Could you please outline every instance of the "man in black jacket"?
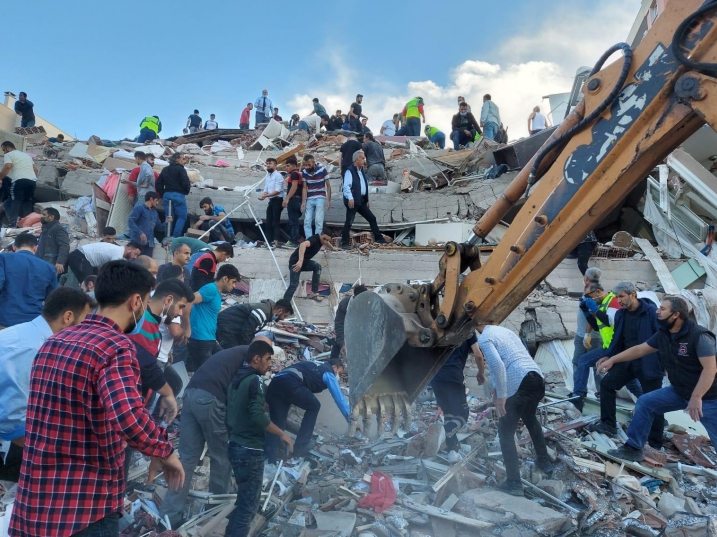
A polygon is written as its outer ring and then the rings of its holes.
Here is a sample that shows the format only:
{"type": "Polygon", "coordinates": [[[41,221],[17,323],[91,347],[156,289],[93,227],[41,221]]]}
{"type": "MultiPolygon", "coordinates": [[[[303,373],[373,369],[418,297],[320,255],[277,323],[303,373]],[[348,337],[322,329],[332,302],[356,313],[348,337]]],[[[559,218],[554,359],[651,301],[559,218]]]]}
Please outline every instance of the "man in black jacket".
{"type": "Polygon", "coordinates": [[[290,300],[279,299],[276,303],[268,299],[257,303],[251,303],[237,304],[224,310],[219,313],[217,324],[217,340],[222,348],[226,349],[242,345],[248,345],[258,332],[269,322],[275,322],[283,320],[294,313],[290,300]]]}
{"type": "Polygon", "coordinates": [[[607,371],[617,364],[638,360],[657,351],[661,365],[666,369],[670,386],[652,391],[639,398],[627,433],[628,439],[623,447],[607,452],[612,456],[631,461],[639,462],[644,459],[643,448],[654,422],[667,412],[685,410],[694,421],[700,421],[706,429],[713,445],[717,445],[717,383],[715,379],[717,371],[715,336],[707,329],[688,319],[688,306],[683,298],[675,296],[665,296],[656,314],[659,331],[645,342],[598,363],[599,371],[607,371]]]}
{"type": "Polygon", "coordinates": [[[481,130],[479,125],[472,113],[468,111],[468,105],[464,102],[459,105],[459,113],[453,116],[452,121],[452,132],[451,137],[453,141],[455,151],[462,145],[464,146],[474,141],[476,133],[480,134],[481,130]]]}
{"type": "Polygon", "coordinates": [[[360,150],[353,153],[353,165],[348,167],[343,177],[343,194],[344,204],[347,209],[345,223],[342,232],[342,248],[348,250],[352,248],[350,244],[350,232],[356,213],[364,217],[369,224],[374,237],[374,241],[379,244],[385,244],[386,242],[378,227],[376,218],[370,210],[368,187],[368,182],[363,171],[366,161],[365,153],[360,150]]]}
{"type": "Polygon", "coordinates": [[[68,233],[64,227],[60,224],[60,214],[58,210],[52,207],[43,210],[41,217],[42,227],[42,232],[40,236],[36,256],[54,266],[58,275],[62,274],[65,270],[65,266],[68,260],[70,243],[68,233]]]}
{"type": "Polygon", "coordinates": [[[34,113],[34,106],[32,102],[27,99],[27,94],[24,92],[20,92],[18,101],[15,102],[14,109],[16,114],[21,115],[21,128],[34,127],[36,119],[34,113]]]}
{"type": "MultiPolygon", "coordinates": [[[[169,160],[169,165],[162,170],[156,182],[156,190],[162,197],[166,220],[168,224],[173,221],[171,237],[179,237],[183,235],[188,213],[187,209],[186,196],[190,193],[191,184],[185,168],[187,157],[180,153],[174,153],[169,160]],[[171,201],[171,212],[169,209],[171,201]]],[[[168,231],[167,240],[171,236],[168,231]]]]}
{"type": "Polygon", "coordinates": [[[345,319],[349,303],[351,299],[368,290],[364,285],[359,284],[353,287],[353,294],[345,296],[339,303],[337,309],[334,324],[335,336],[335,342],[332,348],[330,359],[335,360],[339,358],[341,350],[345,345],[345,338],[344,333],[345,319]]]}

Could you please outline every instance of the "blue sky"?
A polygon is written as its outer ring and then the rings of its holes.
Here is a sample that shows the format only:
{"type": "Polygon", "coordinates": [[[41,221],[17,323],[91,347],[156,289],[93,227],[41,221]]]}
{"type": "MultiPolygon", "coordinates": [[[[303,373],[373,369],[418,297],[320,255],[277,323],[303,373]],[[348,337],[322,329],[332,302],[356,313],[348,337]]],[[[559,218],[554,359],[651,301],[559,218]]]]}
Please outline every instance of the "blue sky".
{"type": "Polygon", "coordinates": [[[268,2],[260,13],[258,3],[232,2],[191,2],[183,0],[129,3],[75,1],[69,3],[26,1],[21,11],[27,23],[4,24],[5,41],[12,44],[2,63],[3,91],[26,91],[37,113],[81,140],[93,134],[114,139],[137,135],[139,121],[146,115],[160,115],[166,136],[178,134],[195,106],[205,119],[214,112],[221,126],[236,127],[242,108],[266,87],[283,117],[309,111],[310,97],[319,96],[331,111],[337,106],[345,111],[357,92],[364,93],[365,111],[374,129],[407,99],[420,92],[426,100],[427,120],[447,129],[458,92],[467,94],[469,103],[479,105],[479,95],[489,91],[519,133],[523,117],[547,93],[569,90],[575,67],[592,62],[615,40],[625,39],[640,0],[605,0],[599,3],[583,0],[476,2],[397,1],[331,2],[268,2]],[[596,32],[585,32],[585,25],[593,24],[596,32]]]}

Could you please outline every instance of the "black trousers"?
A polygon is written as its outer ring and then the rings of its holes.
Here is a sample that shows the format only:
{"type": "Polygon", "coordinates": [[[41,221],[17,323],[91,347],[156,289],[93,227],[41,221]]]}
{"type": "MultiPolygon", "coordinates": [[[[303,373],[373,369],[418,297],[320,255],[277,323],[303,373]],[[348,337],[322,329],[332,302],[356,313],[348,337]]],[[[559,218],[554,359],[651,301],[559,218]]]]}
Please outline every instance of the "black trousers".
{"type": "Polygon", "coordinates": [[[519,420],[522,420],[528,430],[533,443],[536,454],[539,460],[545,461],[549,460],[545,440],[541,426],[536,416],[537,408],[545,393],[545,386],[543,378],[537,372],[530,372],[523,379],[516,393],[508,398],[506,402],[506,415],[501,418],[498,425],[499,437],[502,452],[508,481],[520,482],[520,466],[515,441],[515,435],[519,420]]]}
{"type": "Polygon", "coordinates": [[[469,416],[469,412],[465,392],[465,385],[462,383],[446,381],[434,380],[431,385],[437,400],[438,404],[442,411],[444,416],[444,428],[446,435],[446,444],[449,450],[458,450],[459,446],[459,442],[456,436],[457,430],[464,426],[469,416]]]}
{"type": "Polygon", "coordinates": [[[92,523],[84,529],[77,533],[73,534],[73,537],[116,537],[119,533],[119,523],[120,515],[117,513],[113,513],[105,516],[99,520],[92,523]]]}
{"type": "Polygon", "coordinates": [[[281,240],[281,234],[280,223],[281,213],[283,209],[283,197],[278,197],[270,198],[266,214],[266,222],[264,230],[267,240],[269,244],[281,240]]]}
{"type": "Polygon", "coordinates": [[[378,227],[376,218],[365,203],[353,208],[346,207],[346,218],[342,233],[342,244],[345,246],[350,244],[350,231],[357,213],[359,214],[369,223],[371,231],[374,236],[374,240],[379,243],[384,242],[383,236],[378,227]]]}
{"type": "Polygon", "coordinates": [[[199,228],[204,231],[209,231],[210,242],[217,242],[221,241],[230,242],[234,241],[234,233],[230,232],[223,223],[218,224],[212,229],[211,229],[216,223],[215,221],[209,220],[202,223],[199,228]]]}
{"type": "MultiPolygon", "coordinates": [[[[301,207],[302,201],[298,196],[294,195],[289,201],[287,205],[289,228],[289,234],[291,242],[296,245],[299,245],[301,227],[300,224],[300,219],[302,215],[301,207]]],[[[321,230],[317,230],[317,234],[321,232],[321,230]]]]}
{"type": "Polygon", "coordinates": [[[0,480],[3,480],[17,483],[19,481],[21,465],[23,458],[23,448],[13,443],[11,443],[5,462],[0,455],[0,480]]]}
{"type": "Polygon", "coordinates": [[[98,269],[91,265],[83,253],[78,248],[69,254],[68,259],[68,266],[75,276],[80,284],[85,280],[85,278],[91,275],[97,275],[98,269]]]}
{"type": "Polygon", "coordinates": [[[595,248],[596,244],[595,242],[580,243],[577,248],[577,261],[578,267],[582,275],[584,275],[588,267],[589,260],[595,248]]]}
{"type": "MultiPolygon", "coordinates": [[[[646,378],[638,361],[616,363],[601,381],[600,387],[601,421],[614,428],[616,427],[616,395],[618,391],[634,379],[639,380],[643,394],[660,389],[662,385],[662,377],[654,378],[646,378]]],[[[663,439],[664,415],[657,415],[652,424],[648,438],[649,445],[657,449],[661,448],[663,439]]]]}
{"type": "Polygon", "coordinates": [[[187,372],[195,372],[214,354],[223,350],[216,340],[198,340],[189,338],[188,343],[188,356],[185,364],[187,372]]]}

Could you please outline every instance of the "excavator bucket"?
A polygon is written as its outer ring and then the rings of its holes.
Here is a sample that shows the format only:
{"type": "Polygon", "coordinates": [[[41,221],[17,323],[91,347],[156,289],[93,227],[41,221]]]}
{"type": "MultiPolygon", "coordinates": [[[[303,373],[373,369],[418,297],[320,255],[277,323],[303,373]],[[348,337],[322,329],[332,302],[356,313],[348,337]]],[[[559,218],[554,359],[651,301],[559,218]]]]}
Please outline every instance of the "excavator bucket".
{"type": "Polygon", "coordinates": [[[395,429],[400,425],[407,426],[410,422],[410,404],[425,387],[448,355],[451,349],[439,347],[411,347],[407,341],[406,323],[415,322],[414,315],[403,311],[401,304],[390,295],[367,292],[359,295],[350,301],[345,322],[345,336],[351,404],[356,418],[361,417],[368,419],[374,413],[385,429],[395,429]],[[389,421],[394,421],[391,428],[389,421]]]}

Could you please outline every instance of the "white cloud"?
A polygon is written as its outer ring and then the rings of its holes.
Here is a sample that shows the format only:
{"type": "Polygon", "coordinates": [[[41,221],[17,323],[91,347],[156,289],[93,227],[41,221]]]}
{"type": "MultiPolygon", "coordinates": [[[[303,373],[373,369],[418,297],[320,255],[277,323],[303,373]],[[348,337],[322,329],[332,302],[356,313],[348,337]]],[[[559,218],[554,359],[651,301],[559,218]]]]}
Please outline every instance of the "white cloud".
{"type": "MultiPolygon", "coordinates": [[[[364,91],[364,112],[369,118],[369,125],[377,134],[383,121],[400,111],[406,102],[417,95],[424,97],[427,122],[442,129],[449,137],[451,118],[456,112],[456,98],[460,95],[464,96],[478,119],[484,93],[491,93],[494,102],[500,107],[502,121],[509,129],[510,140],[527,135],[527,118],[534,106],[542,103],[543,112],[549,110],[548,101],[542,102],[542,96],[570,91],[575,71],[582,65],[592,66],[604,51],[615,43],[625,39],[639,7],[640,0],[611,0],[592,4],[583,9],[570,3],[555,2],[551,12],[546,14],[541,25],[515,29],[515,35],[508,36],[492,54],[494,61],[468,60],[450,70],[450,82],[443,87],[431,80],[409,82],[405,87],[391,90],[391,85],[375,73],[369,73],[371,87],[382,88],[377,92],[364,91]]],[[[339,109],[345,113],[349,104],[354,100],[359,75],[349,68],[349,64],[335,48],[325,52],[333,69],[333,84],[328,91],[315,88],[316,94],[297,95],[288,103],[302,115],[311,111],[311,98],[318,95],[330,114],[339,109]]],[[[360,87],[367,87],[367,81],[363,79],[360,87]]]]}

